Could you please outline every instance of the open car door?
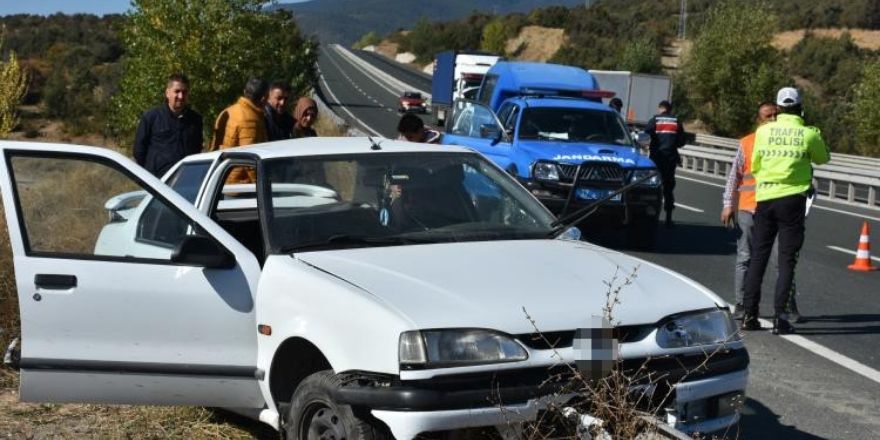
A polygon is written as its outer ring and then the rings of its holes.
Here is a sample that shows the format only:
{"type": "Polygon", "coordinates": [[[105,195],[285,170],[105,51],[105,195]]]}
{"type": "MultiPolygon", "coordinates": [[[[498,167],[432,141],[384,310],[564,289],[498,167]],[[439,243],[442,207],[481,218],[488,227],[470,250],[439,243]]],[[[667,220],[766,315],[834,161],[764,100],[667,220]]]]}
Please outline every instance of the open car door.
{"type": "Polygon", "coordinates": [[[265,405],[258,384],[265,373],[257,369],[257,330],[254,307],[260,268],[254,255],[181,196],[128,159],[106,148],[0,141],[0,183],[13,256],[21,318],[21,400],[28,401],[125,403],[137,404],[183,404],[260,409],[265,405]]]}

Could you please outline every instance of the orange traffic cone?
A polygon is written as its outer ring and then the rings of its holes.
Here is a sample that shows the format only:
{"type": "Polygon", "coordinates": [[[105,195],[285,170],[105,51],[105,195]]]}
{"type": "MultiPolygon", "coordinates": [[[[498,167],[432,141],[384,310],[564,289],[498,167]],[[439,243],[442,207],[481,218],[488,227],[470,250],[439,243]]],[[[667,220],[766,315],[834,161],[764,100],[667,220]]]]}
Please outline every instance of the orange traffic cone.
{"type": "Polygon", "coordinates": [[[862,227],[859,242],[857,249],[856,258],[853,264],[847,267],[851,270],[862,271],[871,271],[880,269],[877,267],[872,265],[870,253],[869,226],[868,222],[865,221],[862,227]]]}

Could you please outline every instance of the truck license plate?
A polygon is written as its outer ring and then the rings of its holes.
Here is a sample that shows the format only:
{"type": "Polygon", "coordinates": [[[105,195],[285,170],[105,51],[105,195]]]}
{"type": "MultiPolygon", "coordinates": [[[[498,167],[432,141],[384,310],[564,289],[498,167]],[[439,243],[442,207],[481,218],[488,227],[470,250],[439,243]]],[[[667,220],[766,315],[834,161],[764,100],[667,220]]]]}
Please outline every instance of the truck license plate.
{"type": "MultiPolygon", "coordinates": [[[[583,188],[582,188],[578,188],[576,195],[578,199],[587,200],[597,200],[605,197],[613,191],[612,189],[583,188]]],[[[609,200],[614,201],[621,201],[622,194],[618,194],[609,200]]]]}

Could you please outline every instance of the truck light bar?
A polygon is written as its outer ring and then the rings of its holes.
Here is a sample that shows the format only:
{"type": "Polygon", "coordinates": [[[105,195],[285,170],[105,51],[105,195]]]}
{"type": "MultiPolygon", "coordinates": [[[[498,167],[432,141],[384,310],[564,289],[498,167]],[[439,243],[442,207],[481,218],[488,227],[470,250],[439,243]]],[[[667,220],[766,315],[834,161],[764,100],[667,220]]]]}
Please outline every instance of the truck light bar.
{"type": "Polygon", "coordinates": [[[612,98],[617,94],[613,91],[603,90],[587,90],[582,92],[582,96],[590,98],[612,98]]]}
{"type": "Polygon", "coordinates": [[[522,95],[541,96],[559,96],[572,97],[595,98],[612,98],[617,94],[613,91],[605,90],[567,90],[547,89],[527,87],[524,87],[519,90],[522,95]]]}

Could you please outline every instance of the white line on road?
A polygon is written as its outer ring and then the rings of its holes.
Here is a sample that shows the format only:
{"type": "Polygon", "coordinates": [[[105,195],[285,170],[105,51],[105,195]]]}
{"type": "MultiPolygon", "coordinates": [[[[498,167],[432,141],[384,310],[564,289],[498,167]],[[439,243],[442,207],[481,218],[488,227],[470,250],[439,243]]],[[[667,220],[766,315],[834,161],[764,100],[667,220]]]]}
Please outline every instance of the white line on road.
{"type": "Polygon", "coordinates": [[[676,179],[680,179],[684,180],[691,181],[717,187],[724,188],[725,186],[726,185],[706,181],[680,175],[676,175],[676,179]]]}
{"type": "Polygon", "coordinates": [[[702,209],[686,205],[679,203],[676,202],[675,205],[677,207],[688,210],[701,213],[702,213],[706,212],[702,209]]]}
{"type": "MultiPolygon", "coordinates": [[[[863,219],[876,221],[880,222],[880,217],[876,217],[829,207],[815,204],[811,205],[813,209],[818,209],[842,214],[863,219]]],[[[675,178],[684,180],[691,181],[707,185],[723,188],[726,187],[722,184],[684,176],[678,175],[675,178]]]]}
{"type": "Polygon", "coordinates": [[[880,217],[875,217],[861,214],[842,210],[818,205],[814,203],[811,208],[824,210],[838,213],[860,218],[863,219],[876,221],[880,222],[880,217]]]}
{"type": "MultiPolygon", "coordinates": [[[[828,245],[827,248],[837,251],[852,255],[857,255],[857,252],[839,247],[837,246],[828,245]]],[[[880,257],[871,256],[870,258],[875,261],[880,262],[880,257]]]]}
{"type": "Polygon", "coordinates": [[[322,75],[321,80],[324,84],[326,90],[330,96],[352,119],[356,121],[364,128],[371,132],[377,136],[384,137],[380,133],[373,129],[357,117],[349,110],[342,104],[332,91],[322,75]]]}
{"type": "MultiPolygon", "coordinates": [[[[874,369],[859,362],[799,335],[795,334],[791,335],[780,335],[780,337],[817,355],[833,362],[865,377],[877,383],[880,383],[880,371],[874,369]]],[[[762,326],[772,328],[772,322],[764,319],[760,319],[762,326]]]]}

